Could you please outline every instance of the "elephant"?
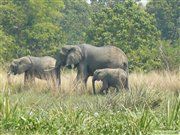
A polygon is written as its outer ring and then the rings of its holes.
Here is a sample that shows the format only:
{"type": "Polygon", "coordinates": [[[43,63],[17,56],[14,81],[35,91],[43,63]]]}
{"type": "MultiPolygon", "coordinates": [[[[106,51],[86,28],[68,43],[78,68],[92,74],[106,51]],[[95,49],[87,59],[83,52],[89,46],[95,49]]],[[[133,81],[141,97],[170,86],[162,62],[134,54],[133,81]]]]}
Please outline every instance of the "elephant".
{"type": "Polygon", "coordinates": [[[86,87],[86,84],[89,76],[93,76],[94,71],[98,69],[109,68],[120,68],[124,70],[128,73],[128,59],[124,52],[120,49],[114,46],[110,46],[112,45],[97,47],[92,45],[86,44],[82,44],[78,45],[66,45],[59,50],[56,60],[56,68],[57,66],[56,74],[59,75],[60,67],[63,66],[67,67],[72,68],[72,67],[77,68],[77,74],[76,79],[79,83],[80,79],[86,87]]]}
{"type": "Polygon", "coordinates": [[[28,82],[34,81],[35,79],[35,77],[41,79],[46,80],[53,79],[53,81],[58,81],[58,79],[56,75],[55,69],[56,59],[53,58],[49,56],[40,57],[26,56],[18,59],[14,59],[10,65],[9,71],[8,73],[8,77],[12,74],[17,75],[15,74],[20,74],[24,73],[24,84],[28,82]]]}
{"type": "Polygon", "coordinates": [[[102,81],[103,83],[103,85],[100,90],[101,95],[104,91],[104,89],[106,93],[108,92],[108,88],[111,87],[115,87],[118,93],[120,91],[118,90],[125,88],[123,89],[129,90],[128,81],[127,83],[128,79],[128,75],[124,70],[119,68],[117,69],[105,68],[107,69],[99,69],[95,71],[93,77],[92,81],[93,89],[93,93],[96,94],[95,89],[95,82],[96,80],[98,81],[102,81]]]}

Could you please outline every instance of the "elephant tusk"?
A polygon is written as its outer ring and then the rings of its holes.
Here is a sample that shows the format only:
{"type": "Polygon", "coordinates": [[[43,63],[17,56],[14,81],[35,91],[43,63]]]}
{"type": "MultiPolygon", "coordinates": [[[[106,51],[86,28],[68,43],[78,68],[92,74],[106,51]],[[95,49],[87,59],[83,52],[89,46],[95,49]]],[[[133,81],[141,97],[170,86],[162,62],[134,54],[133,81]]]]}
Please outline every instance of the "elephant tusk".
{"type": "Polygon", "coordinates": [[[74,64],[73,65],[72,63],[71,68],[74,68],[74,64]]]}
{"type": "Polygon", "coordinates": [[[13,73],[10,71],[6,74],[9,76],[13,73]]]}

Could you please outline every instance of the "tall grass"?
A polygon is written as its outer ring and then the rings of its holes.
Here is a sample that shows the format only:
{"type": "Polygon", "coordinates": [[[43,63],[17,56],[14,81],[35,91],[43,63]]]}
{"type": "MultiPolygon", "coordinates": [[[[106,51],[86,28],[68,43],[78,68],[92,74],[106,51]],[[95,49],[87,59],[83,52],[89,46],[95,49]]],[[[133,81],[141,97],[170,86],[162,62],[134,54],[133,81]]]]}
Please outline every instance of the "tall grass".
{"type": "MultiPolygon", "coordinates": [[[[112,88],[110,95],[99,95],[93,96],[92,91],[91,82],[89,78],[87,90],[75,87],[73,83],[75,76],[74,72],[63,73],[62,78],[62,86],[57,95],[55,97],[51,92],[51,90],[45,81],[37,80],[35,84],[24,86],[23,83],[23,76],[16,76],[12,77],[12,85],[7,84],[6,76],[4,72],[0,72],[0,79],[3,80],[0,84],[1,91],[0,94],[0,134],[85,134],[83,135],[92,134],[113,134],[111,135],[120,134],[134,135],[147,134],[177,134],[180,130],[180,97],[179,93],[180,89],[179,77],[179,73],[172,73],[164,72],[160,73],[154,72],[146,74],[140,73],[132,73],[130,76],[130,84],[131,92],[127,92],[123,91],[118,94],[114,93],[112,88]]],[[[101,83],[97,83],[97,87],[101,87],[101,83]]]]}

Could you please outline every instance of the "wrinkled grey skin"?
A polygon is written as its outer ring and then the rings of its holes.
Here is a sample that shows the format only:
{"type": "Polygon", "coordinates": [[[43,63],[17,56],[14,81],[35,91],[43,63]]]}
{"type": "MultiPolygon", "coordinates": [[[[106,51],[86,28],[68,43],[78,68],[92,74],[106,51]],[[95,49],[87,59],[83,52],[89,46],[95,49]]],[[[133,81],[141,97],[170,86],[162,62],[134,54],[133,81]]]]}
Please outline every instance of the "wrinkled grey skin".
{"type": "Polygon", "coordinates": [[[118,93],[119,91],[119,90],[124,88],[124,89],[128,90],[129,89],[128,82],[128,74],[122,69],[113,69],[108,68],[104,69],[99,69],[95,71],[93,77],[92,81],[93,89],[93,93],[96,94],[95,86],[95,82],[96,80],[98,81],[102,81],[103,83],[103,85],[100,90],[100,93],[103,93],[105,91],[107,93],[109,87],[115,87],[118,93]]]}
{"type": "Polygon", "coordinates": [[[13,60],[11,64],[9,69],[8,76],[10,76],[10,74],[15,74],[13,75],[20,74],[24,73],[24,83],[31,82],[29,81],[34,81],[36,77],[40,79],[49,80],[47,79],[52,79],[56,78],[57,80],[57,77],[55,73],[55,67],[56,59],[53,58],[48,56],[40,57],[27,56],[17,59],[13,60]]]}
{"type": "Polygon", "coordinates": [[[77,81],[80,81],[81,80],[85,85],[89,76],[93,76],[94,71],[98,69],[111,68],[121,68],[125,70],[128,74],[128,60],[125,54],[122,50],[118,48],[113,46],[109,46],[97,47],[87,44],[83,44],[81,45],[67,45],[63,47],[62,48],[59,53],[59,55],[57,58],[56,67],[59,67],[56,72],[57,76],[59,74],[58,72],[61,66],[65,66],[70,67],[74,66],[74,68],[77,68],[77,78],[76,76],[77,81]]]}

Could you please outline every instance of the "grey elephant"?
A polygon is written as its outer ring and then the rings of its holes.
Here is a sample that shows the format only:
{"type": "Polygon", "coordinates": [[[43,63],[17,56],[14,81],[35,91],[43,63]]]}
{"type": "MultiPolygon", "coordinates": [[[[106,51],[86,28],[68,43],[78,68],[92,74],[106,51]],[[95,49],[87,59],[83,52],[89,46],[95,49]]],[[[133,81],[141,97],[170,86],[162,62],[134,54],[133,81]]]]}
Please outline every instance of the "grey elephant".
{"type": "Polygon", "coordinates": [[[120,89],[124,89],[129,90],[128,81],[127,83],[128,79],[128,75],[124,70],[119,68],[120,69],[113,69],[107,68],[105,69],[99,69],[95,71],[93,77],[92,81],[93,89],[93,93],[96,94],[95,86],[95,82],[96,80],[98,81],[102,81],[103,83],[103,84],[100,90],[100,93],[103,93],[105,91],[107,93],[109,87],[115,87],[118,93],[120,89]]]}
{"type": "Polygon", "coordinates": [[[87,82],[87,80],[89,76],[93,76],[94,71],[98,69],[109,68],[121,68],[127,72],[128,74],[128,61],[127,57],[124,52],[120,49],[114,46],[107,46],[97,47],[87,44],[83,44],[79,45],[67,45],[61,48],[60,52],[58,54],[56,63],[57,71],[56,69],[56,74],[59,75],[60,67],[63,66],[71,67],[74,66],[74,68],[77,68],[77,74],[76,78],[78,82],[79,81],[81,80],[85,85],[87,82]]]}
{"type": "Polygon", "coordinates": [[[34,81],[36,77],[40,79],[48,80],[49,79],[54,79],[55,83],[57,83],[58,79],[56,75],[55,68],[56,59],[53,58],[48,56],[40,57],[27,56],[17,59],[13,60],[10,66],[8,74],[8,78],[11,74],[17,75],[15,74],[20,74],[24,73],[24,83],[31,82],[29,81],[34,81]]]}

